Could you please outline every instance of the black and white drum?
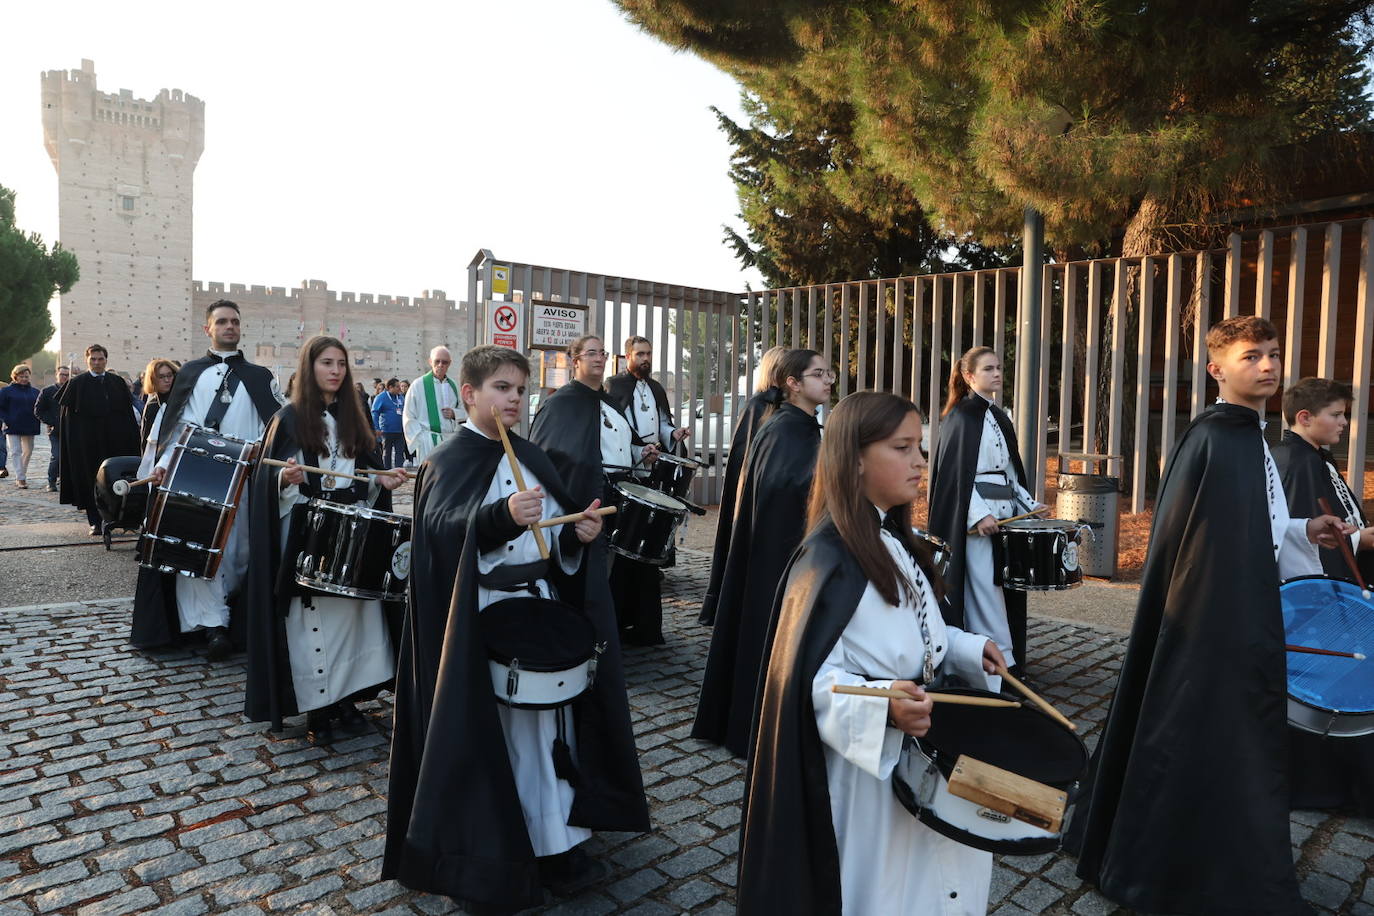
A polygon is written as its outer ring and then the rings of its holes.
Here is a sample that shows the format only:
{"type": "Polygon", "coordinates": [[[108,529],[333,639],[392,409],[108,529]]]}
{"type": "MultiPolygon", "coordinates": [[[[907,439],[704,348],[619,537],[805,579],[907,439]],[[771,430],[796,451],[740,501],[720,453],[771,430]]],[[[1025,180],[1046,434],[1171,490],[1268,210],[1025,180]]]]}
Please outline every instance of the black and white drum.
{"type": "Polygon", "coordinates": [[[139,565],[168,573],[176,572],[189,577],[210,579],[216,576],[249,472],[257,457],[261,443],[232,437],[213,430],[188,424],[171,447],[173,454],[162,486],[157,488],[138,549],[139,565]]]}
{"type": "Polygon", "coordinates": [[[912,531],[917,540],[924,542],[931,551],[932,560],[936,570],[942,578],[947,577],[951,556],[947,542],[927,531],[918,527],[913,527],[912,531]]]}
{"type": "Polygon", "coordinates": [[[649,485],[679,500],[684,500],[688,497],[693,478],[702,465],[693,459],[662,452],[653,464],[650,472],[649,485]]]}
{"type": "Polygon", "coordinates": [[[1357,583],[1322,576],[1305,576],[1288,580],[1280,587],[1283,621],[1288,644],[1365,655],[1365,660],[1296,652],[1287,652],[1288,720],[1293,726],[1319,735],[1350,737],[1374,734],[1374,601],[1364,597],[1357,583]]]}
{"type": "MultiPolygon", "coordinates": [[[[1079,736],[1030,704],[1011,709],[938,703],[929,732],[921,739],[906,738],[892,777],[894,791],[902,806],[933,830],[965,845],[1003,855],[1035,855],[1059,849],[1063,833],[1027,823],[950,793],[948,781],[958,759],[964,755],[1065,792],[1067,805],[1073,802],[1088,765],[1088,753],[1079,736]]],[[[997,694],[973,688],[940,688],[940,692],[996,698],[997,694]]]]}
{"type": "Polygon", "coordinates": [[[1066,590],[1080,586],[1083,574],[1079,561],[1079,551],[1083,532],[1086,526],[1068,520],[1031,518],[1002,523],[994,536],[1000,545],[1002,561],[999,577],[995,575],[995,584],[1012,590],[1027,591],[1066,590]]]}
{"type": "Polygon", "coordinates": [[[679,500],[658,490],[639,484],[625,482],[614,485],[620,498],[615,529],[610,537],[609,546],[610,550],[629,559],[656,566],[666,565],[673,545],[675,531],[688,512],[688,507],[679,500]]]}
{"type": "Polygon", "coordinates": [[[306,505],[301,551],[297,556],[295,581],[300,585],[317,592],[344,597],[398,601],[404,599],[411,564],[410,551],[412,520],[404,516],[359,505],[345,505],[314,497],[306,505]]]}
{"type": "Polygon", "coordinates": [[[530,596],[505,599],[489,606],[480,612],[480,627],[486,647],[493,689],[498,701],[512,707],[527,709],[553,709],[570,704],[594,685],[598,659],[605,646],[597,642],[593,624],[581,610],[560,601],[530,596]]]}

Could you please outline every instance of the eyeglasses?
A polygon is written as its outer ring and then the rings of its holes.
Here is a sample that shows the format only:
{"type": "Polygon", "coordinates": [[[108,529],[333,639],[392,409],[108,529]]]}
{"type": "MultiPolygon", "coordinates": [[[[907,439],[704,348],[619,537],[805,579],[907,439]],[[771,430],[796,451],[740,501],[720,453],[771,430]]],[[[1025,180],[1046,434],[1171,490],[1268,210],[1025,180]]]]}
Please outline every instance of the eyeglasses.
{"type": "Polygon", "coordinates": [[[837,378],[836,373],[830,370],[816,370],[804,373],[804,377],[814,378],[828,382],[834,382],[837,378]]]}
{"type": "Polygon", "coordinates": [[[171,373],[167,373],[159,373],[155,376],[158,380],[162,380],[171,381],[175,379],[175,375],[171,373]]]}
{"type": "Polygon", "coordinates": [[[589,358],[608,357],[610,352],[603,349],[585,349],[578,354],[578,358],[589,358]]]}

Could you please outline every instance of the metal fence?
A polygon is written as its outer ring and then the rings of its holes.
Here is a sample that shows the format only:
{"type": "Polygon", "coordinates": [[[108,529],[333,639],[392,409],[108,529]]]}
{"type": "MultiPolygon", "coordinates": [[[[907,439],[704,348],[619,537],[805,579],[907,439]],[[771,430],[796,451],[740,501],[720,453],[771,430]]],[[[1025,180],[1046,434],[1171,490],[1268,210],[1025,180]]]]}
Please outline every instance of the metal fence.
{"type": "MultiPolygon", "coordinates": [[[[664,382],[678,422],[694,428],[693,451],[716,466],[722,464],[734,421],[754,386],[758,355],[775,344],[816,349],[838,369],[837,397],[859,390],[886,390],[909,397],[926,412],[933,448],[952,360],[970,346],[989,345],[1003,357],[1007,402],[1015,402],[1016,358],[1038,346],[1040,370],[1031,427],[1018,429],[1038,497],[1043,497],[1047,450],[1123,454],[1130,472],[1129,511],[1144,510],[1151,462],[1162,464],[1183,426],[1216,394],[1206,373],[1205,336],[1212,323],[1239,314],[1260,314],[1276,322],[1285,355],[1285,385],[1311,374],[1351,381],[1357,398],[1348,436],[1348,455],[1365,456],[1369,442],[1369,388],[1374,342],[1371,278],[1374,274],[1374,218],[1235,233],[1221,249],[1043,264],[1039,331],[1019,323],[1019,267],[731,293],[497,260],[485,250],[469,266],[471,339],[480,340],[484,304],[492,299],[492,267],[509,268],[508,299],[562,301],[590,306],[590,325],[616,350],[627,335],[639,334],[655,341],[655,374],[664,382]]],[[[706,504],[720,501],[719,476],[699,475],[694,496],[706,504]]],[[[1362,493],[1364,460],[1348,462],[1351,485],[1362,493]]]]}

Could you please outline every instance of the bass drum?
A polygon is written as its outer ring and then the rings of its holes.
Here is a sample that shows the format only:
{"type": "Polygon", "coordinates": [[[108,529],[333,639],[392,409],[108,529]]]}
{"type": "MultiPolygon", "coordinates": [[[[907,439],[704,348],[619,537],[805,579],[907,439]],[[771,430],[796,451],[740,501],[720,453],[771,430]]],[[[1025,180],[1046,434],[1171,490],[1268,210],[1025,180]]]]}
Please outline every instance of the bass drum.
{"type": "Polygon", "coordinates": [[[1374,734],[1374,668],[1374,601],[1364,598],[1359,585],[1348,581],[1320,576],[1304,576],[1283,582],[1280,592],[1286,641],[1290,644],[1366,655],[1366,660],[1293,652],[1287,652],[1288,718],[1291,725],[1312,733],[1342,738],[1374,734]]]}
{"type": "Polygon", "coordinates": [[[411,564],[410,555],[412,520],[407,517],[359,505],[345,505],[319,498],[311,498],[306,505],[304,534],[301,551],[296,560],[296,584],[321,593],[354,598],[399,601],[404,599],[411,564]]]}

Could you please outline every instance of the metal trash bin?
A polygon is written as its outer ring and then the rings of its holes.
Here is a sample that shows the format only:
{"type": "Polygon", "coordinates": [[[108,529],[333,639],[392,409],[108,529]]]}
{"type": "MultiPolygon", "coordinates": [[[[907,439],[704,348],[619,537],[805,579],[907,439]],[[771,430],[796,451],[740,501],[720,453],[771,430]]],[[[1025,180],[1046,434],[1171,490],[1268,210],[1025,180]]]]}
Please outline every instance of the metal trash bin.
{"type": "Polygon", "coordinates": [[[1110,461],[1121,461],[1119,456],[1062,453],[1059,457],[1061,469],[1058,480],[1058,494],[1055,509],[1055,518],[1073,521],[1081,521],[1090,526],[1091,534],[1085,534],[1079,549],[1079,561],[1085,575],[1112,579],[1117,573],[1117,549],[1119,533],[1120,478],[1092,472],[1077,473],[1061,470],[1072,461],[1082,461],[1088,466],[1100,462],[1110,471],[1110,461]]]}

